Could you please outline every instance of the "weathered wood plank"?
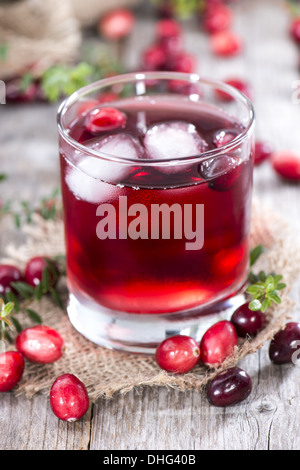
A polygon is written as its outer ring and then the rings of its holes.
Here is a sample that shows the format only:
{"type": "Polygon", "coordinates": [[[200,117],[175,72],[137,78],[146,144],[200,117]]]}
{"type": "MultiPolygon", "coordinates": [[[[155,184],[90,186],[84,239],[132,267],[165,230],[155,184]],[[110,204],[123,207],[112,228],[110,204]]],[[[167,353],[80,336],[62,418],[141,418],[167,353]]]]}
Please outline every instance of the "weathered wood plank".
{"type": "MultiPolygon", "coordinates": [[[[204,394],[193,392],[184,393],[172,390],[147,388],[133,391],[124,396],[117,396],[109,401],[100,399],[79,423],[65,423],[57,420],[49,408],[48,396],[38,395],[30,399],[6,393],[0,395],[0,449],[164,449],[168,450],[191,449],[300,449],[299,422],[299,388],[300,368],[296,366],[273,366],[268,359],[268,344],[261,351],[244,359],[240,365],[252,376],[254,390],[246,402],[232,408],[222,409],[210,407],[204,394]]],[[[297,50],[288,38],[288,17],[280,0],[244,0],[236,7],[238,11],[234,26],[247,40],[245,55],[229,60],[213,58],[208,51],[208,39],[191,24],[186,32],[186,48],[199,56],[199,73],[221,79],[236,75],[248,79],[254,88],[257,119],[257,136],[271,141],[277,149],[300,149],[300,106],[293,104],[291,98],[293,81],[297,79],[297,50]]],[[[55,121],[56,106],[43,105],[27,106],[1,107],[0,164],[2,170],[11,176],[0,188],[6,198],[30,199],[35,201],[49,193],[58,182],[57,136],[55,121]]],[[[296,238],[300,229],[300,186],[280,181],[267,163],[255,170],[255,195],[294,226],[296,238]]],[[[131,69],[137,66],[140,52],[153,38],[152,19],[144,19],[137,24],[129,45],[126,62],[131,69]]],[[[298,279],[291,294],[297,303],[293,318],[300,320],[300,284],[298,279]]],[[[0,233],[0,252],[13,235],[17,241],[22,238],[12,229],[0,233]]]]}

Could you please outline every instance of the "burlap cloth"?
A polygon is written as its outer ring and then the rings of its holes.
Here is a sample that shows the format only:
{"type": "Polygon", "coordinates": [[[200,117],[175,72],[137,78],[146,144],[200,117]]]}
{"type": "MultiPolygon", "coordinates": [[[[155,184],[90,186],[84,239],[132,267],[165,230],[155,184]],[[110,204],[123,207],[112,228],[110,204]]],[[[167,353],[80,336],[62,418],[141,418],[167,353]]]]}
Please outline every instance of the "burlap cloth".
{"type": "MultiPolygon", "coordinates": [[[[111,398],[116,392],[125,393],[136,387],[149,386],[160,386],[176,388],[180,390],[202,389],[215,374],[217,370],[198,365],[192,372],[180,375],[169,374],[158,367],[153,357],[108,350],[95,345],[80,335],[69,322],[66,312],[56,307],[50,299],[44,298],[33,306],[40,314],[45,324],[56,328],[65,340],[65,350],[63,356],[55,363],[46,365],[34,364],[27,361],[21,383],[13,390],[16,395],[24,394],[31,397],[38,392],[48,393],[55,378],[64,373],[73,373],[85,383],[91,400],[95,401],[99,397],[111,398]]],[[[251,247],[261,243],[268,249],[255,264],[255,271],[263,269],[267,272],[274,272],[282,274],[286,285],[291,286],[298,276],[300,263],[300,250],[296,244],[296,238],[291,228],[273,213],[266,209],[262,210],[257,202],[253,204],[251,231],[251,247]]],[[[35,224],[23,228],[27,235],[26,243],[18,247],[11,245],[7,247],[5,261],[15,262],[22,267],[31,256],[39,255],[55,255],[64,253],[63,226],[61,221],[45,221],[36,215],[35,224]]],[[[256,352],[282,328],[292,313],[293,303],[289,297],[289,287],[282,291],[282,303],[270,309],[267,326],[253,340],[245,340],[236,348],[235,353],[222,364],[218,370],[235,365],[247,355],[256,352]]],[[[66,280],[62,278],[60,288],[65,300],[67,300],[66,280]]],[[[26,327],[26,317],[20,318],[22,325],[26,327]]]]}

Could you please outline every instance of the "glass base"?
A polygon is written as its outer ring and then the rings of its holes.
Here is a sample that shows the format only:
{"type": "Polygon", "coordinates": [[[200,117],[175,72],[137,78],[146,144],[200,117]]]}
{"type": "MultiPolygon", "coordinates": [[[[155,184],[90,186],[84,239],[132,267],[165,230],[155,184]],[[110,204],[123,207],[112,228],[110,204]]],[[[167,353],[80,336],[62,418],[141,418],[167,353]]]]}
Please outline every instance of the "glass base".
{"type": "Polygon", "coordinates": [[[213,306],[178,314],[174,313],[166,315],[153,315],[126,314],[105,309],[92,301],[82,302],[71,293],[67,310],[71,322],[75,329],[88,339],[98,345],[111,349],[115,349],[133,353],[154,354],[157,347],[165,338],[178,334],[188,335],[200,341],[205,331],[213,324],[221,320],[229,320],[234,310],[246,301],[244,294],[241,292],[234,296],[213,306]]]}

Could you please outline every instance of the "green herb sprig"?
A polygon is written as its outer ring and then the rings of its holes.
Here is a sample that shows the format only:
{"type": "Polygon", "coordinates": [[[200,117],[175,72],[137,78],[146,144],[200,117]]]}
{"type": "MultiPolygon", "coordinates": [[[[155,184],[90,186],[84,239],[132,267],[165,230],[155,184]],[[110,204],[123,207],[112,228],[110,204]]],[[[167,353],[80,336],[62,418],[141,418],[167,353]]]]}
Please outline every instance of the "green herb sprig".
{"type": "MultiPolygon", "coordinates": [[[[277,304],[281,303],[280,291],[286,287],[286,283],[282,282],[283,276],[280,274],[273,273],[267,274],[263,271],[261,271],[255,275],[251,269],[249,277],[249,285],[247,289],[247,292],[252,298],[249,303],[249,309],[253,311],[260,311],[264,313],[273,303],[277,304]]],[[[250,266],[252,267],[258,259],[265,251],[263,245],[258,245],[250,252],[250,266]]]]}

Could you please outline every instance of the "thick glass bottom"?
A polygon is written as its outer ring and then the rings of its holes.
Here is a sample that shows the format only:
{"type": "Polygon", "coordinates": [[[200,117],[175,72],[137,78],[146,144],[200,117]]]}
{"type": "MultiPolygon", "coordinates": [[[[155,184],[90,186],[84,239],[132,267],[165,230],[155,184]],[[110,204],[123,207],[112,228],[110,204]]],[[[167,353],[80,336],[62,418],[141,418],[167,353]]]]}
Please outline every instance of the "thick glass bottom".
{"type": "Polygon", "coordinates": [[[179,313],[163,315],[145,315],[129,314],[109,310],[90,300],[80,299],[71,293],[67,310],[71,322],[75,329],[88,339],[96,344],[106,348],[136,353],[149,354],[154,354],[157,347],[165,338],[177,334],[183,334],[191,336],[199,342],[205,331],[213,324],[221,320],[229,320],[233,312],[237,307],[246,301],[242,286],[238,293],[226,300],[219,301],[213,305],[179,313]]]}

